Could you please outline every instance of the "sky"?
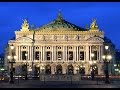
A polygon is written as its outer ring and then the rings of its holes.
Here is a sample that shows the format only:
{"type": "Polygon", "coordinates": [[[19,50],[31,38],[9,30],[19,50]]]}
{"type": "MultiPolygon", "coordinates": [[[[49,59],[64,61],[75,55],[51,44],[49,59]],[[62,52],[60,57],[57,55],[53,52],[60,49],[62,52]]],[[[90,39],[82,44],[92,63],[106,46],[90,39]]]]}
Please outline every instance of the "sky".
{"type": "Polygon", "coordinates": [[[91,22],[94,17],[97,21],[98,26],[100,30],[105,32],[105,36],[112,40],[112,41],[116,46],[117,49],[120,49],[120,2],[0,2],[0,53],[4,53],[4,49],[10,39],[14,37],[15,35],[14,31],[22,29],[21,28],[21,26],[23,22],[23,19],[27,19],[30,26],[33,25],[34,25],[35,28],[37,28],[50,22],[54,20],[57,16],[58,11],[61,10],[62,15],[65,20],[84,28],[85,28],[87,24],[89,27],[91,22]]]}

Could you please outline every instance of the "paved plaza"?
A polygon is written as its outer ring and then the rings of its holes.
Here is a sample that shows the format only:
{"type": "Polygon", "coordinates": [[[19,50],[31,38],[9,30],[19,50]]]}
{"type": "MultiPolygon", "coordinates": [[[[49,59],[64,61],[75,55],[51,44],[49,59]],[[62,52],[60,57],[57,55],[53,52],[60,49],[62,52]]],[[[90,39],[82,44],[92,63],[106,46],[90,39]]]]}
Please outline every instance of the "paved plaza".
{"type": "Polygon", "coordinates": [[[104,81],[100,81],[96,82],[98,81],[86,80],[74,81],[70,82],[72,81],[47,81],[33,80],[20,80],[18,83],[17,79],[14,84],[11,84],[7,82],[0,82],[0,88],[120,88],[120,81],[113,81],[109,84],[105,84],[104,81]]]}

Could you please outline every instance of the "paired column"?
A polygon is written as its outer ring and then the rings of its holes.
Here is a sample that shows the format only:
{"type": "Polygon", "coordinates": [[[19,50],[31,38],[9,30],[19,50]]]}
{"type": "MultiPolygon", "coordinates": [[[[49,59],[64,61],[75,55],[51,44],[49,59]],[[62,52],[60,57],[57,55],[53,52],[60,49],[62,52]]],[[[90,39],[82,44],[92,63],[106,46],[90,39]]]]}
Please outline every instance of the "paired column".
{"type": "Polygon", "coordinates": [[[29,50],[29,46],[27,46],[27,52],[28,56],[27,54],[27,60],[29,60],[29,54],[30,56],[29,50]]]}
{"type": "Polygon", "coordinates": [[[79,58],[78,55],[79,57],[78,52],[79,51],[78,48],[79,50],[78,46],[76,46],[77,50],[76,58],[77,56],[76,60],[77,62],[79,58]]]}
{"type": "Polygon", "coordinates": [[[30,56],[29,54],[30,58],[30,61],[32,61],[31,54],[32,56],[32,47],[31,45],[29,51],[30,49],[30,56]]]}
{"type": "Polygon", "coordinates": [[[66,57],[66,61],[68,61],[68,54],[67,56],[68,49],[66,45],[66,53],[65,51],[66,57]]]}
{"type": "Polygon", "coordinates": [[[65,53],[65,46],[63,46],[63,61],[66,61],[65,56],[66,58],[65,53]]]}
{"type": "Polygon", "coordinates": [[[43,59],[43,46],[41,46],[41,62],[43,59]]]}
{"type": "Polygon", "coordinates": [[[52,46],[52,63],[54,59],[54,46],[52,46]]]}
{"type": "Polygon", "coordinates": [[[76,61],[76,45],[74,48],[74,52],[73,57],[74,55],[74,61],[76,61]]]}
{"type": "Polygon", "coordinates": [[[89,53],[90,57],[90,61],[91,61],[91,57],[92,49],[90,45],[90,55],[89,53]]]}
{"type": "Polygon", "coordinates": [[[56,47],[55,45],[53,51],[54,49],[54,53],[52,54],[54,54],[53,58],[55,59],[52,60],[56,61],[56,47]]]}
{"type": "MultiPolygon", "coordinates": [[[[18,56],[18,46],[16,46],[16,52],[15,50],[16,53],[17,58],[18,56]]],[[[18,61],[18,60],[19,59],[15,60],[18,61]]]]}
{"type": "Polygon", "coordinates": [[[45,46],[43,46],[43,57],[42,61],[45,61],[45,46]]]}
{"type": "Polygon", "coordinates": [[[34,46],[31,47],[31,53],[32,51],[31,56],[31,61],[35,60],[34,59],[33,56],[34,58],[33,54],[34,56],[34,51],[33,53],[34,49],[33,51],[34,46]]]}

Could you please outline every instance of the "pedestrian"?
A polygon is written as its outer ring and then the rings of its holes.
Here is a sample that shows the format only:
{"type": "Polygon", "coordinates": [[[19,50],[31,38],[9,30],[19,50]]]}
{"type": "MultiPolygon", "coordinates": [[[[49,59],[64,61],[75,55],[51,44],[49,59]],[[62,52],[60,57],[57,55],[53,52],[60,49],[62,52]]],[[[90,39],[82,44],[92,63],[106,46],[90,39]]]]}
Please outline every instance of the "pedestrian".
{"type": "Polygon", "coordinates": [[[94,71],[92,69],[91,73],[91,77],[93,81],[94,79],[94,71]]]}

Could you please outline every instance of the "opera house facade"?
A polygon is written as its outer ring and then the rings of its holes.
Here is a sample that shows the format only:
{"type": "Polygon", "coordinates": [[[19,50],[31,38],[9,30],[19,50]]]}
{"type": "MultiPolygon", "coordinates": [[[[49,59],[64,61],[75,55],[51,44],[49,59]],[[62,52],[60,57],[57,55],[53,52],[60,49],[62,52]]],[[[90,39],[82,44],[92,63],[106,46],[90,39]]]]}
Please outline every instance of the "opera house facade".
{"type": "MultiPolygon", "coordinates": [[[[49,74],[78,74],[78,73],[87,75],[90,74],[92,69],[94,70],[95,74],[102,75],[104,74],[102,57],[103,53],[104,32],[100,30],[99,29],[97,25],[95,20],[92,21],[89,28],[83,28],[71,23],[67,21],[62,17],[61,13],[58,13],[56,19],[49,23],[38,28],[32,29],[29,28],[29,24],[26,19],[23,22],[20,30],[15,31],[15,40],[9,40],[8,43],[10,48],[11,44],[15,48],[11,50],[9,47],[9,55],[16,55],[15,62],[13,65],[14,70],[16,74],[20,73],[24,73],[27,72],[28,74],[31,73],[35,75],[39,75],[40,73],[49,74]]],[[[5,68],[9,70],[11,66],[7,61],[5,68]]]]}

